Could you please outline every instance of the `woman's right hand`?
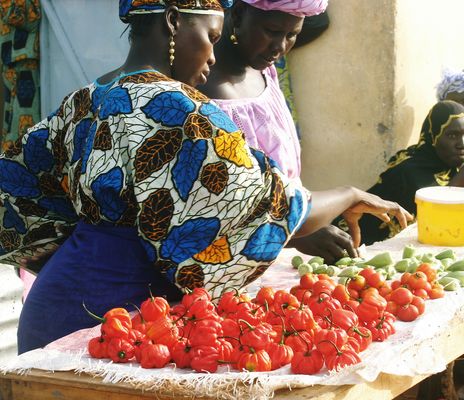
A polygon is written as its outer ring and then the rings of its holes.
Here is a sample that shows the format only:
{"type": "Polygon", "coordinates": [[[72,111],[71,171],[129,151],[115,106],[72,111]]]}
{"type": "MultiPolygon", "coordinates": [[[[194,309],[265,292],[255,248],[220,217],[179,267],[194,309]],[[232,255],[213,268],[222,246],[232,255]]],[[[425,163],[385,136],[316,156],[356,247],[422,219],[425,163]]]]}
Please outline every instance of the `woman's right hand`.
{"type": "Polygon", "coordinates": [[[396,218],[403,229],[407,227],[409,221],[413,221],[413,216],[406,210],[397,203],[385,200],[377,196],[355,188],[355,204],[344,211],[342,214],[347,224],[354,243],[355,248],[359,247],[361,239],[361,232],[358,222],[364,213],[368,213],[373,215],[385,222],[390,222],[392,216],[396,218]]]}
{"type": "Polygon", "coordinates": [[[377,196],[352,187],[340,187],[335,189],[312,193],[312,209],[309,217],[294,237],[299,237],[308,235],[329,224],[337,217],[342,214],[348,225],[350,233],[353,239],[353,244],[355,248],[359,247],[361,239],[360,228],[358,222],[364,213],[372,214],[386,222],[390,222],[390,215],[396,218],[403,229],[407,226],[407,222],[413,220],[413,216],[397,203],[384,200],[377,196]]]}

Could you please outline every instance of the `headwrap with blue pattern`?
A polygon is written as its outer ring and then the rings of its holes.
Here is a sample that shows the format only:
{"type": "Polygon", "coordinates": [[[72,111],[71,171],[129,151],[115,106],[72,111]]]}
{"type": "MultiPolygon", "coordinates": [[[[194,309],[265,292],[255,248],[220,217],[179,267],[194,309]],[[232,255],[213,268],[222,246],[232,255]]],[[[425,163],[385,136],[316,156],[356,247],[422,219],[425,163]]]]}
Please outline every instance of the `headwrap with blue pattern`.
{"type": "Polygon", "coordinates": [[[223,15],[223,9],[228,8],[233,4],[233,0],[119,0],[119,15],[121,20],[127,24],[130,15],[158,13],[162,13],[169,6],[177,6],[180,12],[202,14],[223,15]]]}

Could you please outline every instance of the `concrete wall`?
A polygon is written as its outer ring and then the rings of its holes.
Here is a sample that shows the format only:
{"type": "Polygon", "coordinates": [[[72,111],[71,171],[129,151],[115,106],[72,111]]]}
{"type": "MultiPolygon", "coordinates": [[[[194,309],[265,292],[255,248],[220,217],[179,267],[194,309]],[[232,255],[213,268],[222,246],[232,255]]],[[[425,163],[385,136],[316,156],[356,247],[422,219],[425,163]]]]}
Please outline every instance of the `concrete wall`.
{"type": "Polygon", "coordinates": [[[442,66],[464,67],[464,53],[460,42],[464,34],[464,25],[459,21],[464,13],[464,0],[443,0],[439,3],[431,0],[330,0],[329,13],[331,24],[328,30],[316,41],[300,49],[294,50],[290,57],[290,66],[302,133],[303,165],[303,181],[310,189],[322,189],[345,184],[353,185],[366,189],[372,185],[388,159],[396,150],[416,141],[422,121],[431,105],[435,102],[435,85],[439,82],[442,66]]]}

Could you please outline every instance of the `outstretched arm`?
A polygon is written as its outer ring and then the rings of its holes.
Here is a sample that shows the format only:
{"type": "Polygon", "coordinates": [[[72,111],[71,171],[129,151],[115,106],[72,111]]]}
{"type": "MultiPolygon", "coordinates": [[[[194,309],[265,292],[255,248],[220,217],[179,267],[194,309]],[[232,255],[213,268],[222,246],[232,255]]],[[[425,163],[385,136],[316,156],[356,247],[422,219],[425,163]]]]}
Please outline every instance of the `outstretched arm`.
{"type": "Polygon", "coordinates": [[[355,247],[360,246],[361,236],[358,222],[364,213],[373,214],[383,221],[390,222],[390,215],[395,217],[403,228],[407,227],[407,222],[412,220],[413,216],[395,202],[386,201],[377,196],[352,187],[342,187],[331,190],[312,193],[312,210],[310,216],[297,233],[298,237],[308,235],[325,226],[329,225],[331,221],[339,215],[342,214],[348,225],[353,241],[355,247]]]}

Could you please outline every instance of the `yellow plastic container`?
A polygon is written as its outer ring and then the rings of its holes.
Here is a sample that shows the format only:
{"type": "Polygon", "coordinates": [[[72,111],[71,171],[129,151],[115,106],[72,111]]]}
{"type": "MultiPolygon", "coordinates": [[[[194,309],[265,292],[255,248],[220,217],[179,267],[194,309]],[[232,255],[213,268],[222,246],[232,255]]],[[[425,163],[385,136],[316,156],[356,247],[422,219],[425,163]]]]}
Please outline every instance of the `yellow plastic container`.
{"type": "Polygon", "coordinates": [[[418,239],[421,243],[439,246],[464,246],[464,188],[443,186],[422,188],[416,192],[415,201],[417,205],[417,215],[418,239]]]}

